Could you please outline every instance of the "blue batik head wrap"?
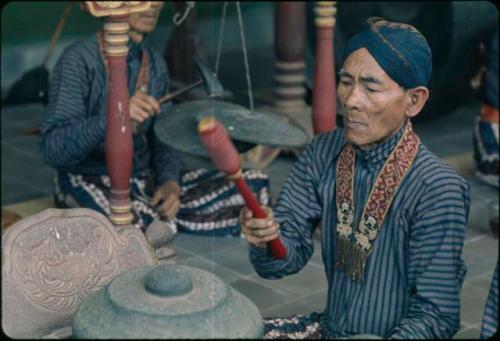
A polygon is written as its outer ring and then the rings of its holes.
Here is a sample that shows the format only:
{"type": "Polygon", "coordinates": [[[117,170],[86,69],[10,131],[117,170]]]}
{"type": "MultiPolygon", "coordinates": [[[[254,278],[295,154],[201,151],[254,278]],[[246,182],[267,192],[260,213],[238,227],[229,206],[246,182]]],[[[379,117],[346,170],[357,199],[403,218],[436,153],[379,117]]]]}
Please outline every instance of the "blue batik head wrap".
{"type": "Polygon", "coordinates": [[[361,48],[366,48],[386,73],[396,82],[404,88],[408,89],[420,86],[427,86],[432,72],[432,56],[430,48],[424,36],[416,29],[411,25],[387,21],[381,18],[373,17],[367,20],[365,25],[361,31],[350,39],[344,49],[343,58],[344,62],[350,54],[361,48]]]}

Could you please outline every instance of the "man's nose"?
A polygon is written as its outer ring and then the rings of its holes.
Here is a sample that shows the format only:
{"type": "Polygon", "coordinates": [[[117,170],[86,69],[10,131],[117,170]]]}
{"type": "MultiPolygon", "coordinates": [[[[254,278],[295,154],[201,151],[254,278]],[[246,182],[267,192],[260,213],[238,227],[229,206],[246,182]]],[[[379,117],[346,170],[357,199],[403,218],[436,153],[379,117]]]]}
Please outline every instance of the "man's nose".
{"type": "Polygon", "coordinates": [[[353,85],[350,89],[346,91],[345,97],[344,100],[344,106],[348,109],[359,108],[360,105],[362,100],[362,95],[360,90],[358,86],[357,85],[353,85]]]}

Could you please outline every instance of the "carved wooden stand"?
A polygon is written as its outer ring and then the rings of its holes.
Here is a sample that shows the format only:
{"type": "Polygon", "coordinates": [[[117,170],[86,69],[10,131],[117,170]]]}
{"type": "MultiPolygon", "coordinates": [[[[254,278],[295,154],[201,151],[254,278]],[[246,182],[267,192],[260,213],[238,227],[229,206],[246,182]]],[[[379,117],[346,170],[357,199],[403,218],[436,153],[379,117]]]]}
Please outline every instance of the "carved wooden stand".
{"type": "Polygon", "coordinates": [[[118,225],[131,224],[133,219],[129,185],[130,178],[132,171],[133,151],[132,128],[129,111],[129,100],[127,84],[127,73],[128,35],[129,29],[128,18],[130,13],[143,11],[149,9],[150,1],[124,2],[107,2],[87,1],[86,6],[93,16],[108,16],[104,28],[105,53],[107,58],[108,82],[107,122],[106,133],[106,161],[111,184],[110,213],[110,219],[113,224],[118,225]]]}
{"type": "Polygon", "coordinates": [[[322,2],[316,2],[315,11],[316,41],[316,58],[312,110],[313,129],[315,134],[317,134],[335,129],[336,123],[336,91],[334,59],[333,38],[336,11],[335,2],[326,1],[322,2]]]}

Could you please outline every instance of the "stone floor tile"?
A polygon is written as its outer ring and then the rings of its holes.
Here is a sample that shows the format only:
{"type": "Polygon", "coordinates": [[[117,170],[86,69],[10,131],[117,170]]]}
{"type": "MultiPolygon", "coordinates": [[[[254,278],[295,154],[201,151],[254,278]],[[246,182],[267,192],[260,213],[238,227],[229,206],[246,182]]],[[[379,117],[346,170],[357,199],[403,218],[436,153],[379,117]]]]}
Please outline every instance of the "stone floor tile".
{"type": "Polygon", "coordinates": [[[197,255],[193,253],[184,249],[173,244],[173,242],[178,235],[174,237],[174,238],[168,245],[174,249],[176,253],[175,261],[176,263],[185,261],[188,259],[196,256],[197,255]]]}
{"type": "Polygon", "coordinates": [[[496,264],[498,257],[498,240],[489,235],[485,234],[481,237],[480,235],[475,241],[469,243],[465,243],[463,254],[464,261],[468,268],[466,276],[466,279],[478,276],[493,270],[496,264]]]}
{"type": "Polygon", "coordinates": [[[30,156],[41,158],[39,151],[39,143],[40,137],[37,135],[30,135],[18,134],[20,135],[9,140],[5,140],[5,143],[20,153],[23,153],[30,156]]]}
{"type": "Polygon", "coordinates": [[[245,279],[239,279],[229,284],[234,288],[246,296],[262,311],[267,308],[281,304],[284,302],[289,302],[293,297],[275,288],[270,287],[263,285],[251,280],[245,279]]]}
{"type": "Polygon", "coordinates": [[[9,205],[6,205],[4,208],[19,214],[20,216],[24,218],[29,216],[40,212],[48,208],[55,208],[54,200],[52,196],[43,196],[45,197],[38,198],[9,205]]]}
{"type": "Polygon", "coordinates": [[[292,294],[296,297],[299,297],[307,295],[311,293],[323,290],[327,290],[327,279],[322,268],[314,264],[308,264],[300,271],[298,273],[287,276],[280,279],[268,279],[260,278],[256,273],[248,277],[260,281],[270,286],[281,289],[292,294]]]}
{"type": "Polygon", "coordinates": [[[289,317],[296,314],[306,314],[312,312],[309,306],[303,304],[299,299],[294,301],[290,302],[274,307],[264,309],[261,313],[264,318],[289,317]]]}
{"type": "Polygon", "coordinates": [[[468,287],[471,286],[475,288],[489,292],[494,271],[494,269],[490,269],[492,270],[480,275],[473,277],[466,276],[466,280],[465,280],[463,285],[468,287]]]}
{"type": "Polygon", "coordinates": [[[36,156],[24,153],[19,151],[10,145],[3,142],[2,147],[2,172],[18,177],[23,177],[27,181],[34,182],[36,179],[28,176],[35,171],[39,171],[44,170],[48,172],[52,169],[45,164],[42,160],[40,156],[36,156]]]}
{"type": "Polygon", "coordinates": [[[199,255],[209,256],[210,258],[214,255],[224,251],[224,250],[234,248],[246,246],[246,241],[241,238],[235,237],[215,237],[199,236],[187,233],[180,232],[172,242],[172,246],[177,246],[196,254],[199,255]]]}
{"type": "Polygon", "coordinates": [[[470,285],[464,285],[461,291],[460,297],[461,303],[461,320],[470,325],[476,324],[481,322],[484,311],[485,304],[488,293],[487,289],[470,285]]]}
{"type": "Polygon", "coordinates": [[[42,104],[24,104],[20,105],[10,106],[7,108],[10,110],[2,110],[1,121],[2,124],[21,126],[26,126],[31,127],[30,123],[31,124],[36,124],[41,122],[43,114],[46,109],[42,104]]]}
{"type": "Polygon", "coordinates": [[[54,192],[54,177],[56,173],[53,169],[49,168],[41,168],[39,169],[35,169],[26,173],[26,175],[23,175],[27,181],[28,178],[32,186],[50,194],[51,196],[54,192]]]}
{"type": "Polygon", "coordinates": [[[49,193],[43,191],[32,186],[9,175],[2,173],[2,182],[1,186],[2,190],[1,202],[2,206],[20,202],[37,198],[49,196],[49,193]]]}
{"type": "Polygon", "coordinates": [[[480,333],[480,329],[477,327],[472,327],[470,328],[460,331],[452,338],[455,339],[479,339],[480,333]]]}
{"type": "Polygon", "coordinates": [[[307,314],[313,312],[323,312],[326,304],[326,299],[327,291],[321,291],[320,292],[312,294],[302,298],[294,299],[288,302],[274,307],[268,308],[262,311],[263,317],[288,317],[295,314],[307,314]]]}
{"type": "Polygon", "coordinates": [[[241,279],[241,275],[225,267],[205,259],[199,256],[195,256],[187,258],[180,259],[175,263],[202,269],[214,274],[225,283],[228,284],[241,279]]]}
{"type": "Polygon", "coordinates": [[[322,255],[321,254],[321,245],[320,238],[321,238],[319,234],[315,234],[314,237],[314,252],[309,261],[321,267],[321,271],[324,272],[322,255]]]}
{"type": "Polygon", "coordinates": [[[256,273],[249,259],[248,245],[242,245],[242,248],[234,248],[226,250],[213,254],[211,260],[218,264],[222,265],[235,271],[243,275],[244,276],[256,273]]]}

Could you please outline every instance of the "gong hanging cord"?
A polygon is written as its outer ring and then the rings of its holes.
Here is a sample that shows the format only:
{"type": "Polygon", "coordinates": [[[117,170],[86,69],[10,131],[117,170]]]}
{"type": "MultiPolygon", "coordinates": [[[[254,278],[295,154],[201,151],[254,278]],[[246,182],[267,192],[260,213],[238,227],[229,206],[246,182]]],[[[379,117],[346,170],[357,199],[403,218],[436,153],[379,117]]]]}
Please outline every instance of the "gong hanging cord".
{"type": "MultiPolygon", "coordinates": [[[[215,77],[218,78],[218,74],[219,70],[221,53],[224,34],[225,26],[225,21],[227,10],[228,1],[225,1],[223,6],[219,34],[219,38],[218,40],[216,56],[215,65],[214,69],[215,77]]],[[[210,105],[211,111],[213,114],[214,110],[214,105],[213,98],[214,97],[210,96],[210,105]]]]}
{"type": "Polygon", "coordinates": [[[184,13],[182,14],[178,12],[176,13],[175,14],[172,20],[175,25],[178,26],[179,26],[185,21],[191,10],[196,4],[196,2],[194,1],[186,1],[186,6],[184,10],[184,13]]]}
{"type": "Polygon", "coordinates": [[[244,30],[242,17],[240,5],[240,1],[236,2],[236,6],[238,15],[238,19],[240,30],[240,34],[242,46],[243,56],[244,54],[245,71],[247,83],[248,90],[248,94],[250,105],[250,109],[252,113],[254,110],[253,96],[252,92],[251,79],[248,60],[247,50],[244,30]]]}
{"type": "MultiPolygon", "coordinates": [[[[249,103],[251,112],[253,112],[254,108],[252,88],[251,77],[250,73],[247,49],[244,29],[242,15],[241,11],[240,2],[235,2],[237,11],[241,43],[244,60],[245,72],[247,84],[249,103]]],[[[219,38],[216,57],[215,66],[215,76],[218,78],[219,69],[223,38],[224,37],[225,23],[228,2],[226,0],[223,7],[221,19],[221,24],[219,34],[219,38]]]]}
{"type": "Polygon", "coordinates": [[[219,34],[219,38],[218,42],[216,58],[214,70],[215,70],[215,75],[218,76],[218,72],[220,63],[220,58],[224,34],[225,24],[226,12],[228,3],[229,2],[225,1],[223,6],[223,10],[221,18],[221,24],[219,34]]]}

